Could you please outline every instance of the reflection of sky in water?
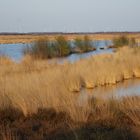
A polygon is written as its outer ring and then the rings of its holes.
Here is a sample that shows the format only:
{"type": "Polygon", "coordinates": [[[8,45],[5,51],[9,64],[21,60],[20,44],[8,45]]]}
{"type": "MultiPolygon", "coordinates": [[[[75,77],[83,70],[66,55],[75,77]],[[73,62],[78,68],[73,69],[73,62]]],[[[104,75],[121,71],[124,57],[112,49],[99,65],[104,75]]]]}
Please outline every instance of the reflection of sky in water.
{"type": "Polygon", "coordinates": [[[9,57],[13,59],[14,60],[20,60],[23,56],[23,49],[28,45],[24,44],[1,44],[0,47],[0,55],[4,55],[9,57]]]}
{"type": "Polygon", "coordinates": [[[92,99],[90,98],[94,97],[102,99],[108,99],[113,97],[114,98],[119,98],[129,96],[140,96],[140,79],[130,79],[132,80],[127,80],[123,82],[121,82],[115,85],[106,86],[100,87],[95,88],[92,90],[83,89],[79,96],[79,102],[86,103],[88,99],[92,99]]]}
{"type": "MultiPolygon", "coordinates": [[[[92,55],[103,53],[111,53],[112,51],[112,49],[108,49],[102,50],[98,48],[107,48],[105,47],[112,44],[111,41],[103,40],[101,41],[93,41],[91,42],[93,46],[94,46],[98,49],[96,51],[88,52],[89,53],[77,54],[71,54],[70,56],[63,58],[56,59],[59,61],[57,62],[63,63],[64,61],[68,61],[73,62],[79,60],[79,59],[88,57],[92,55]]],[[[23,55],[23,51],[24,49],[27,45],[28,44],[24,44],[18,43],[20,44],[1,44],[0,47],[0,55],[5,55],[11,58],[16,61],[18,61],[22,59],[23,55]]],[[[74,46],[74,42],[69,43],[73,46],[74,46]]]]}
{"type": "Polygon", "coordinates": [[[140,82],[139,85],[129,85],[131,86],[125,89],[122,88],[118,89],[117,94],[115,92],[116,97],[129,96],[137,96],[135,95],[140,96],[140,82]]]}
{"type": "Polygon", "coordinates": [[[87,58],[93,55],[101,54],[108,53],[112,53],[112,49],[105,49],[103,50],[98,50],[85,53],[79,54],[72,54],[64,58],[60,58],[56,60],[58,63],[62,63],[66,61],[68,61],[72,63],[78,60],[85,58],[87,58]]]}

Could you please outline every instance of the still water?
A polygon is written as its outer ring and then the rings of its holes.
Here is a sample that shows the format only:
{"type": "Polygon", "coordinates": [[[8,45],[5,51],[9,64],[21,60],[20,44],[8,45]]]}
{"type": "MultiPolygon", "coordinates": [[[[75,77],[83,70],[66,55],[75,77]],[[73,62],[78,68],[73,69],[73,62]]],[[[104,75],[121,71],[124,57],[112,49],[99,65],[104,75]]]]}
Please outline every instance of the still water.
{"type": "MultiPolygon", "coordinates": [[[[136,96],[136,95],[140,96],[140,79],[136,79],[132,80],[128,80],[117,84],[112,86],[108,86],[98,87],[92,90],[83,89],[79,95],[79,101],[83,103],[83,102],[87,102],[87,100],[93,97],[107,99],[114,97],[116,98],[120,98],[126,96],[136,96]]],[[[112,53],[113,51],[113,49],[108,49],[107,46],[112,45],[112,43],[111,41],[103,40],[101,41],[93,41],[92,43],[95,48],[96,46],[96,51],[93,51],[81,54],[72,54],[66,57],[60,58],[56,58],[55,61],[59,63],[64,63],[62,62],[68,61],[72,63],[80,59],[82,59],[95,55],[107,53],[112,53]]],[[[31,44],[22,44],[18,43],[20,44],[0,44],[0,55],[4,55],[9,57],[13,60],[18,62],[22,59],[24,55],[23,52],[24,48],[25,48],[31,44]]],[[[50,62],[52,61],[50,60],[49,60],[50,62]]]]}
{"type": "Polygon", "coordinates": [[[123,97],[140,96],[140,79],[129,79],[131,80],[126,80],[123,82],[118,83],[115,85],[102,86],[94,88],[95,89],[83,89],[79,95],[78,99],[79,103],[87,103],[89,99],[90,99],[94,97],[98,99],[103,99],[105,100],[113,98],[117,99],[121,99],[123,97]]]}
{"type": "MultiPolygon", "coordinates": [[[[60,62],[61,60],[61,62],[66,61],[73,62],[79,60],[79,59],[89,57],[96,54],[107,53],[111,53],[112,51],[112,49],[107,49],[107,45],[108,46],[112,44],[112,42],[108,40],[103,40],[101,41],[92,41],[92,44],[95,48],[96,46],[96,51],[92,51],[87,53],[79,54],[72,54],[66,57],[62,58],[58,58],[56,59],[60,62]]],[[[20,61],[23,57],[24,56],[23,51],[26,47],[32,45],[30,44],[23,44],[19,43],[17,44],[0,44],[0,55],[4,55],[9,57],[13,60],[16,61],[20,61]]]]}

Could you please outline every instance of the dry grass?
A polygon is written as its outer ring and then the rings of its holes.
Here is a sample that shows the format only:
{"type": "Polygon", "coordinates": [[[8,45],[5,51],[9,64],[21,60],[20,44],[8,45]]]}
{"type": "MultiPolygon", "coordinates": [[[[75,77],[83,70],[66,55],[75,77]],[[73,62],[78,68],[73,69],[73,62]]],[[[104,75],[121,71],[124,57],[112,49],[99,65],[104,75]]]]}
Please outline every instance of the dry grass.
{"type": "MultiPolygon", "coordinates": [[[[136,77],[140,77],[140,51],[138,47],[133,49],[125,47],[112,54],[100,55],[96,56],[83,60],[81,60],[73,64],[67,63],[60,65],[54,63],[50,64],[45,60],[33,60],[30,56],[26,56],[21,63],[17,64],[13,62],[6,58],[1,58],[0,61],[0,102],[0,107],[3,108],[8,106],[12,106],[22,110],[25,116],[32,113],[37,111],[38,108],[48,108],[52,107],[59,111],[61,110],[65,110],[70,113],[71,116],[74,120],[85,121],[87,120],[91,108],[89,104],[85,105],[81,108],[77,105],[77,95],[73,94],[73,92],[79,92],[83,87],[88,88],[93,88],[97,86],[101,86],[109,84],[115,84],[125,79],[136,77]]],[[[134,111],[130,114],[134,117],[134,111]]]]}
{"type": "MultiPolygon", "coordinates": [[[[53,40],[58,36],[63,34],[46,35],[48,34],[45,35],[0,35],[0,44],[15,43],[28,43],[33,42],[37,40],[41,37],[46,37],[50,39],[51,40],[53,40]]],[[[140,39],[140,34],[138,33],[113,33],[115,34],[111,33],[105,33],[107,34],[103,33],[105,34],[100,33],[102,34],[85,34],[87,35],[91,38],[89,39],[96,40],[112,40],[114,38],[118,38],[120,36],[124,35],[131,38],[134,37],[139,43],[140,39]]],[[[78,37],[79,39],[79,37],[82,38],[86,35],[83,34],[68,34],[63,36],[67,39],[70,40],[74,39],[78,37]]]]}
{"type": "MultiPolygon", "coordinates": [[[[130,139],[137,140],[140,138],[139,134],[140,128],[140,98],[138,97],[128,97],[121,100],[115,100],[115,99],[104,101],[106,100],[101,100],[94,98],[90,100],[88,106],[85,108],[81,108],[72,104],[70,104],[77,108],[72,110],[72,106],[67,107],[68,110],[64,110],[67,112],[58,111],[56,112],[53,108],[49,109],[40,109],[35,113],[33,113],[25,117],[17,110],[11,108],[7,109],[0,110],[0,140],[21,140],[28,139],[32,140],[36,139],[49,140],[56,140],[54,139],[63,140],[61,139],[70,140],[87,140],[91,139],[102,140],[123,140],[130,139]]],[[[64,104],[67,105],[69,104],[64,104]]]]}

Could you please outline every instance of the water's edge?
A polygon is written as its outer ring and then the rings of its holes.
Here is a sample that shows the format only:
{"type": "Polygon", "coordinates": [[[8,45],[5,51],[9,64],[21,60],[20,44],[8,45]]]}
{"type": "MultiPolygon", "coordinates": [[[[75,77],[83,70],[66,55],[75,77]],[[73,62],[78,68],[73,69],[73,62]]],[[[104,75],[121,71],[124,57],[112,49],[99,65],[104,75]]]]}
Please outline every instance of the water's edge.
{"type": "MultiPolygon", "coordinates": [[[[111,53],[112,51],[112,49],[107,49],[107,45],[108,46],[112,44],[111,41],[107,40],[103,40],[101,41],[92,41],[94,47],[95,45],[96,49],[96,50],[80,54],[76,53],[75,55],[75,53],[70,55],[66,57],[60,58],[55,58],[56,62],[61,63],[65,62],[63,61],[68,61],[72,63],[80,59],[92,56],[93,55],[104,53],[111,53]]],[[[20,61],[24,56],[23,51],[25,48],[26,47],[31,45],[29,44],[25,44],[19,43],[17,44],[0,44],[0,55],[4,55],[9,57],[10,58],[15,61],[20,61]]]]}

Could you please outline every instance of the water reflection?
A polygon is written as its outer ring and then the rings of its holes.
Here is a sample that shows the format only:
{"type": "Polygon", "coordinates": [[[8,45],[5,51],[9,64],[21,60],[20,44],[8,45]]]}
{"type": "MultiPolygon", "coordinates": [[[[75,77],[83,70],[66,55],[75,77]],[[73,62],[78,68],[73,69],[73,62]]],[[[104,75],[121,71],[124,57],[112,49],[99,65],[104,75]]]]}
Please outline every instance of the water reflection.
{"type": "Polygon", "coordinates": [[[28,44],[24,44],[18,43],[20,44],[0,44],[0,55],[4,55],[10,57],[12,60],[17,61],[22,59],[23,55],[23,50],[27,45],[28,44]]]}
{"type": "Polygon", "coordinates": [[[49,61],[50,63],[54,62],[57,63],[61,63],[59,64],[66,62],[74,63],[74,62],[79,60],[82,59],[87,58],[94,55],[103,54],[112,53],[113,51],[113,49],[109,48],[111,49],[107,49],[101,50],[103,49],[97,49],[96,51],[86,52],[88,53],[76,54],[72,54],[66,57],[58,58],[50,60],[49,61]]]}
{"type": "Polygon", "coordinates": [[[87,101],[93,97],[101,99],[104,99],[117,98],[117,99],[128,96],[140,96],[140,79],[130,79],[132,80],[127,80],[123,82],[121,82],[115,85],[111,85],[105,86],[97,87],[94,89],[93,90],[83,89],[79,95],[79,102],[86,103],[87,101]]]}

